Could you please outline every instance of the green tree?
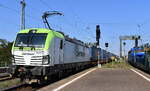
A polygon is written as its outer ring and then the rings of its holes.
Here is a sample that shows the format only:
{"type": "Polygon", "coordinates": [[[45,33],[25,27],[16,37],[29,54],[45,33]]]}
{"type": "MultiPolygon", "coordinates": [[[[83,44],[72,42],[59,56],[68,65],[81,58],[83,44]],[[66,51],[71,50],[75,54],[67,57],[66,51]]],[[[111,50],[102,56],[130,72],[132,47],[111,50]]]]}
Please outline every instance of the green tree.
{"type": "Polygon", "coordinates": [[[9,42],[4,39],[0,39],[0,64],[1,62],[0,66],[4,66],[5,65],[1,63],[5,63],[10,64],[11,63],[11,59],[10,61],[12,55],[11,54],[11,50],[13,43],[14,42],[9,42]]]}

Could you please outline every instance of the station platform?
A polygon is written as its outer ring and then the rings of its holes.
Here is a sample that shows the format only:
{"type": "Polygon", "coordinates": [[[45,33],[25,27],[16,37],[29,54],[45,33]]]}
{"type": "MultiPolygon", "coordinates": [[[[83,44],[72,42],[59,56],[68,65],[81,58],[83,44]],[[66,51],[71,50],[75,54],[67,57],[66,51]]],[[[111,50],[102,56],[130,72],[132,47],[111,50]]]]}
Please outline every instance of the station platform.
{"type": "Polygon", "coordinates": [[[39,89],[39,91],[150,91],[150,75],[142,72],[142,71],[137,70],[133,69],[122,69],[118,68],[114,69],[108,68],[92,68],[85,71],[79,73],[67,78],[54,83],[47,86],[43,88],[39,89]],[[141,77],[144,75],[145,78],[141,77]],[[142,75],[139,75],[140,74],[142,75]],[[148,79],[145,79],[146,78],[148,79]]]}

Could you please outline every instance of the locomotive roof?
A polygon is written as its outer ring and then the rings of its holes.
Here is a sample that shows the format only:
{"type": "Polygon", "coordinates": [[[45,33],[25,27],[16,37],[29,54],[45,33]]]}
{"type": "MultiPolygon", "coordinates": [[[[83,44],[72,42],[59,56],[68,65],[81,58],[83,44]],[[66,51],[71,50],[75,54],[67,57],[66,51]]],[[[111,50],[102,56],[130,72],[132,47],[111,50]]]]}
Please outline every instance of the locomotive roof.
{"type": "Polygon", "coordinates": [[[60,38],[64,38],[64,35],[58,32],[51,30],[43,28],[30,28],[28,29],[22,30],[18,33],[30,33],[30,31],[32,31],[36,30],[36,33],[53,33],[53,35],[60,38]]]}
{"type": "Polygon", "coordinates": [[[35,30],[36,32],[34,33],[53,33],[54,36],[61,38],[65,38],[65,40],[78,44],[84,46],[88,47],[89,46],[85,45],[85,43],[81,41],[74,38],[71,38],[65,35],[64,34],[63,32],[50,30],[45,28],[28,28],[30,29],[25,29],[20,31],[19,33],[30,33],[30,32],[35,30]]]}

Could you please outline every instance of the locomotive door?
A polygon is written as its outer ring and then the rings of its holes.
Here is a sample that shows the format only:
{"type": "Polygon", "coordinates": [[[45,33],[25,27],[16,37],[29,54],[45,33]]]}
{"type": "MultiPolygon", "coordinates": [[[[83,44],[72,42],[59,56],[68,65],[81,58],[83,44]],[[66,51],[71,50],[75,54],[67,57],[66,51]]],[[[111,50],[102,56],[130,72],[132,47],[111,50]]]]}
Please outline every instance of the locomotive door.
{"type": "Polygon", "coordinates": [[[63,64],[63,39],[57,38],[55,38],[55,63],[58,64],[63,64]]]}
{"type": "Polygon", "coordinates": [[[59,42],[59,58],[60,64],[63,64],[63,44],[64,46],[63,42],[64,43],[62,38],[59,42]]]}

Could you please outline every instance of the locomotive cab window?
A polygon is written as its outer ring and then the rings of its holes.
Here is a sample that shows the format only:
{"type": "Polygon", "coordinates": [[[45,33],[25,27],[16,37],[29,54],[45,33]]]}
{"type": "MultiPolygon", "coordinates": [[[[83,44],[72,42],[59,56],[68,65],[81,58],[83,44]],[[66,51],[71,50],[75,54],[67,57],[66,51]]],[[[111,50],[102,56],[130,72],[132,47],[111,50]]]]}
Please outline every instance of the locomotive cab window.
{"type": "Polygon", "coordinates": [[[63,49],[63,40],[60,40],[60,49],[63,49]]]}

